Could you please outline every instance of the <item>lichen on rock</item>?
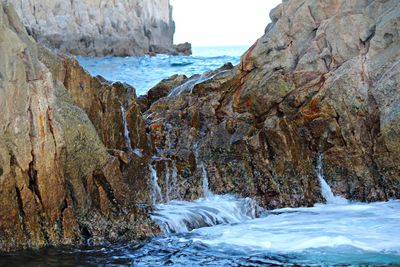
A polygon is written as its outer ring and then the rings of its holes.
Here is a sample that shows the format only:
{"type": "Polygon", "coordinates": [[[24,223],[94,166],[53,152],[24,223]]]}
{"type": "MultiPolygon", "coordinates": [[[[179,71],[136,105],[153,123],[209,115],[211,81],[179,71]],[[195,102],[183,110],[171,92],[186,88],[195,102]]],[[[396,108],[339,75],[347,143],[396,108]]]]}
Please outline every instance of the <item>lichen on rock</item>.
{"type": "Polygon", "coordinates": [[[2,3],[0,10],[0,103],[2,107],[0,120],[0,251],[51,246],[89,244],[99,244],[137,240],[149,236],[155,229],[148,216],[150,207],[148,173],[146,168],[149,157],[144,125],[133,88],[118,84],[111,84],[99,78],[92,77],[83,70],[76,61],[65,56],[55,54],[41,47],[29,36],[11,4],[2,3]],[[130,151],[125,151],[122,128],[121,104],[126,106],[131,142],[143,152],[140,157],[130,151]],[[129,161],[119,159],[121,154],[129,161]]]}
{"type": "MultiPolygon", "coordinates": [[[[399,140],[398,80],[400,52],[398,31],[400,8],[398,1],[329,1],[298,0],[286,1],[270,12],[272,23],[267,26],[265,33],[242,57],[240,65],[223,76],[197,81],[188,89],[161,99],[154,103],[145,114],[147,128],[151,134],[153,144],[160,156],[174,160],[178,169],[180,182],[187,181],[194,187],[201,186],[201,173],[198,168],[202,162],[206,166],[211,189],[217,193],[235,193],[256,198],[261,205],[269,208],[310,205],[323,201],[315,168],[318,155],[323,155],[326,178],[334,193],[353,200],[374,201],[400,197],[399,140]]],[[[180,197],[191,199],[191,194],[187,186],[183,186],[180,197]]]]}

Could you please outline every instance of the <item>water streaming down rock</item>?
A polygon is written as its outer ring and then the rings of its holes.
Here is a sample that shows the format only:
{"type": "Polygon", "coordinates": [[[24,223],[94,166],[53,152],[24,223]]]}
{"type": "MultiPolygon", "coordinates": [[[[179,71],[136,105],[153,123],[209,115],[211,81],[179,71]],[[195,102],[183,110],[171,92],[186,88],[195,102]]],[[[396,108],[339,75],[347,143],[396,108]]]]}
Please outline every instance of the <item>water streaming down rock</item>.
{"type": "Polygon", "coordinates": [[[181,85],[178,86],[171,91],[168,96],[171,97],[179,96],[180,95],[184,93],[192,92],[193,88],[197,85],[209,79],[206,75],[202,74],[203,75],[195,75],[190,78],[185,82],[181,85]]]}
{"type": "Polygon", "coordinates": [[[234,68],[232,64],[232,63],[229,62],[227,63],[215,70],[206,72],[202,74],[198,74],[194,75],[180,85],[174,88],[168,95],[170,97],[176,97],[186,93],[188,93],[192,94],[196,87],[201,84],[209,82],[211,82],[227,75],[229,75],[230,71],[234,68]]]}
{"type": "Polygon", "coordinates": [[[150,164],[149,163],[149,168],[151,177],[152,195],[152,199],[153,205],[155,205],[160,202],[163,202],[163,199],[161,189],[159,185],[158,184],[158,178],[156,169],[150,164]]]}
{"type": "Polygon", "coordinates": [[[319,154],[317,158],[316,170],[317,176],[319,180],[321,188],[321,193],[324,198],[325,199],[327,204],[347,204],[348,200],[344,198],[339,196],[335,196],[332,191],[325,179],[323,168],[323,155],[319,154]]]}
{"type": "Polygon", "coordinates": [[[241,223],[200,228],[185,234],[175,234],[158,235],[143,242],[120,246],[102,247],[47,249],[42,252],[14,253],[0,257],[0,266],[25,266],[28,261],[33,266],[47,266],[49,262],[62,266],[84,266],[88,265],[105,266],[218,266],[400,266],[400,228],[398,227],[400,218],[400,201],[369,203],[353,203],[349,205],[317,205],[311,208],[288,208],[270,211],[268,216],[245,221],[241,223]]]}
{"type": "Polygon", "coordinates": [[[121,104],[120,108],[122,117],[123,125],[123,132],[125,144],[125,148],[130,151],[133,151],[129,134],[130,134],[129,131],[127,122],[126,117],[126,111],[123,105],[121,104]]]}
{"type": "Polygon", "coordinates": [[[254,200],[247,198],[237,198],[231,195],[225,195],[221,196],[217,195],[212,195],[209,199],[202,198],[192,202],[175,200],[165,204],[160,204],[156,206],[156,210],[151,216],[154,222],[156,222],[164,233],[183,233],[188,232],[194,229],[221,224],[229,224],[242,222],[256,217],[257,206],[254,200]]]}
{"type": "Polygon", "coordinates": [[[213,193],[210,191],[209,186],[207,171],[203,162],[201,164],[202,171],[203,185],[203,192],[204,198],[208,199],[209,198],[213,196],[213,193]]]}
{"type": "Polygon", "coordinates": [[[129,150],[128,151],[133,153],[139,157],[142,157],[143,155],[141,150],[136,148],[137,149],[133,149],[132,147],[128,125],[126,117],[126,111],[122,103],[120,107],[123,125],[123,132],[125,145],[125,149],[129,150]]]}
{"type": "MultiPolygon", "coordinates": [[[[191,202],[175,200],[169,201],[165,204],[158,204],[155,211],[151,216],[154,222],[158,224],[164,233],[183,233],[188,232],[194,229],[221,224],[239,223],[256,217],[256,211],[258,207],[255,201],[250,198],[238,198],[232,195],[214,195],[209,188],[208,176],[205,164],[200,159],[200,149],[197,141],[193,146],[194,155],[197,169],[201,171],[203,195],[204,197],[191,202]]],[[[173,188],[176,193],[177,173],[176,162],[172,160],[172,177],[173,188]]],[[[167,164],[166,166],[166,172],[169,172],[167,164]]]]}

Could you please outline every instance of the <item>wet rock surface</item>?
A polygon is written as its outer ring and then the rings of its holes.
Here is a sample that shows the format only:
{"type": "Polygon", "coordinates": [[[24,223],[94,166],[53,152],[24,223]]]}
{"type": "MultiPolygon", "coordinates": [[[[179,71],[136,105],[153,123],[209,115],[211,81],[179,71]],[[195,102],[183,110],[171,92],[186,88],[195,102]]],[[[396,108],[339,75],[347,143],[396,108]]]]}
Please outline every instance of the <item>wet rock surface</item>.
{"type": "Polygon", "coordinates": [[[185,82],[188,79],[186,75],[174,75],[170,77],[161,81],[147,92],[147,94],[138,98],[138,103],[142,112],[144,112],[148,110],[153,103],[162,98],[167,96],[171,91],[171,90],[185,82]]]}
{"type": "MultiPolygon", "coordinates": [[[[285,1],[269,14],[273,22],[267,26],[265,33],[242,57],[241,64],[233,69],[218,70],[191,78],[171,91],[169,96],[156,101],[144,115],[154,150],[163,161],[158,164],[159,176],[165,178],[173,163],[177,170],[178,198],[193,199],[201,195],[201,165],[206,166],[211,189],[216,193],[235,193],[245,196],[255,197],[260,204],[269,208],[312,205],[323,201],[316,173],[316,159],[322,154],[326,177],[334,193],[352,200],[374,201],[400,197],[399,118],[399,80],[400,40],[399,34],[400,6],[398,1],[328,1],[298,0],[285,1]]],[[[164,195],[171,186],[171,178],[160,182],[164,195]]]]}
{"type": "Polygon", "coordinates": [[[0,101],[2,108],[0,121],[0,251],[51,246],[124,242],[144,238],[152,233],[153,227],[147,214],[150,208],[148,173],[146,166],[149,156],[144,125],[133,89],[120,84],[110,84],[99,78],[90,77],[73,59],[56,55],[38,46],[26,31],[13,7],[8,4],[2,4],[0,10],[0,52],[2,59],[0,63],[0,101]],[[127,121],[129,143],[124,140],[124,121],[127,121]],[[125,120],[123,120],[121,107],[124,107],[125,120]],[[127,142],[133,147],[126,147],[127,142]]]}
{"type": "Polygon", "coordinates": [[[225,65],[218,69],[190,77],[174,76],[161,82],[144,97],[137,101],[134,89],[121,83],[111,84],[100,77],[90,77],[74,59],[54,53],[36,44],[10,5],[2,4],[0,11],[0,105],[3,109],[0,116],[0,251],[52,246],[125,242],[147,237],[157,230],[150,221],[151,203],[179,199],[193,200],[203,196],[205,180],[216,194],[232,193],[255,198],[261,206],[269,208],[312,205],[323,200],[317,175],[317,163],[324,167],[325,178],[335,194],[352,200],[373,201],[400,197],[400,162],[399,25],[400,6],[397,0],[381,1],[345,0],[339,1],[294,0],[286,1],[271,12],[272,23],[266,28],[265,33],[243,56],[239,66],[225,65]],[[153,183],[159,182],[155,191],[150,188],[150,170],[153,183]]]}

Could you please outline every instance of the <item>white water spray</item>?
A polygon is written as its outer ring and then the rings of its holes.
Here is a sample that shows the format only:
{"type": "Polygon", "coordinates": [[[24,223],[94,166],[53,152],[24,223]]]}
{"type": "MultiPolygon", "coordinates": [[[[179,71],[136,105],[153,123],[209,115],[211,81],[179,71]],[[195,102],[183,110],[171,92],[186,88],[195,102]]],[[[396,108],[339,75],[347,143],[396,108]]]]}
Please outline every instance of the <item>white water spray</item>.
{"type": "Polygon", "coordinates": [[[120,107],[122,118],[123,125],[124,131],[124,136],[125,146],[129,151],[133,151],[131,143],[130,136],[128,135],[130,135],[126,118],[126,111],[122,104],[120,107]]]}
{"type": "Polygon", "coordinates": [[[319,154],[317,160],[316,172],[320,183],[321,189],[321,193],[324,198],[325,199],[327,204],[347,204],[348,200],[340,196],[335,196],[332,191],[330,187],[326,181],[324,177],[323,166],[323,159],[322,154],[319,154]]]}
{"type": "Polygon", "coordinates": [[[123,127],[124,133],[124,137],[125,147],[128,151],[133,153],[139,157],[142,157],[143,155],[141,150],[137,148],[135,149],[132,148],[131,140],[130,137],[130,133],[128,128],[128,124],[126,118],[126,111],[122,104],[121,104],[120,108],[122,117],[123,127]]]}
{"type": "Polygon", "coordinates": [[[220,196],[218,195],[214,195],[207,199],[202,198],[192,202],[184,201],[172,201],[166,204],[159,204],[156,206],[156,210],[151,216],[154,222],[156,222],[164,233],[183,233],[188,232],[194,229],[222,224],[240,223],[255,218],[257,206],[254,200],[247,198],[239,198],[229,195],[220,196]]]}
{"type": "Polygon", "coordinates": [[[210,191],[209,186],[207,171],[205,167],[204,163],[201,163],[202,172],[203,184],[203,192],[204,198],[208,199],[209,198],[213,196],[213,193],[210,191]]]}
{"type": "Polygon", "coordinates": [[[154,205],[159,202],[163,202],[163,199],[161,189],[158,184],[158,180],[157,173],[156,169],[151,165],[149,163],[149,168],[151,177],[152,193],[152,197],[153,205],[154,205]]]}

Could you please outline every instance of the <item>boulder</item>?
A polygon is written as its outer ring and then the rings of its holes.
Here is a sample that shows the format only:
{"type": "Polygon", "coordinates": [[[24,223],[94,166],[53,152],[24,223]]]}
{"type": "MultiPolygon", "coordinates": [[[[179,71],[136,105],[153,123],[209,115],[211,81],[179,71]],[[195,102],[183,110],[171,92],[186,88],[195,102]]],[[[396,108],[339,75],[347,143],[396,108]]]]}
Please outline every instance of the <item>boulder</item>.
{"type": "Polygon", "coordinates": [[[143,113],[149,109],[152,104],[162,98],[167,96],[173,88],[174,88],[181,84],[188,79],[186,75],[179,75],[177,74],[161,81],[156,85],[149,90],[146,95],[138,97],[138,103],[140,107],[140,108],[143,113]]]}
{"type": "Polygon", "coordinates": [[[187,42],[179,44],[175,45],[174,46],[174,50],[175,50],[177,55],[183,55],[188,56],[192,54],[192,45],[189,43],[187,42]]]}

